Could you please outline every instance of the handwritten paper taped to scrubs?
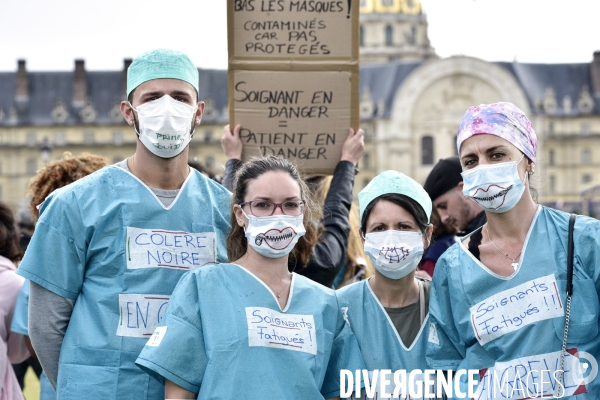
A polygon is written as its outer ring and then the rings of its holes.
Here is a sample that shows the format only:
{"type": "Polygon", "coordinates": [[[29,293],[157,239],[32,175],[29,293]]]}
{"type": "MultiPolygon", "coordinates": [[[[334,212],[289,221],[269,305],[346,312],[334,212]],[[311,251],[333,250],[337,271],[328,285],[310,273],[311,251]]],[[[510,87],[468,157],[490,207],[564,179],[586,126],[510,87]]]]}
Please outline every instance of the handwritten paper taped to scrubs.
{"type": "Polygon", "coordinates": [[[470,308],[471,320],[475,335],[481,346],[508,333],[516,331],[529,324],[544,320],[564,316],[564,310],[562,301],[559,295],[558,288],[554,274],[534,279],[512,288],[498,293],[482,301],[470,308]]]}
{"type": "Polygon", "coordinates": [[[186,270],[190,270],[198,268],[205,264],[215,262],[215,243],[216,237],[214,232],[196,233],[181,232],[156,229],[146,229],[131,227],[127,227],[126,247],[127,269],[154,268],[168,268],[186,270]]]}
{"type": "Polygon", "coordinates": [[[147,338],[152,335],[165,313],[170,296],[164,295],[142,294],[119,294],[119,323],[116,336],[139,337],[143,337],[147,338]]]}
{"type": "Polygon", "coordinates": [[[276,348],[309,353],[315,355],[317,354],[317,345],[316,330],[313,315],[289,314],[277,312],[268,308],[258,307],[246,307],[246,314],[248,326],[248,338],[250,347],[258,346],[276,348]]]}

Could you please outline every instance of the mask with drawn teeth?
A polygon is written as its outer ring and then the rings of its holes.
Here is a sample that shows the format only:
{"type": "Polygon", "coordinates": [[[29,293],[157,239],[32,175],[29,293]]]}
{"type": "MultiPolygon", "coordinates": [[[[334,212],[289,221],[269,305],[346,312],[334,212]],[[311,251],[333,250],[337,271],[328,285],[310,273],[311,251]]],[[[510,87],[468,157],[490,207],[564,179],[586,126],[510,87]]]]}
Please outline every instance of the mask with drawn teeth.
{"type": "Polygon", "coordinates": [[[245,229],[248,242],[256,252],[266,257],[273,258],[277,258],[285,255],[292,251],[299,238],[304,235],[306,231],[303,221],[303,215],[296,216],[280,215],[276,215],[265,217],[258,217],[251,215],[247,216],[249,222],[247,228],[245,229]]]}
{"type": "Polygon", "coordinates": [[[512,209],[519,201],[524,193],[525,187],[524,180],[522,181],[517,168],[518,162],[505,162],[507,163],[485,164],[461,173],[463,177],[463,194],[479,204],[486,211],[496,213],[503,213],[512,209]]]}

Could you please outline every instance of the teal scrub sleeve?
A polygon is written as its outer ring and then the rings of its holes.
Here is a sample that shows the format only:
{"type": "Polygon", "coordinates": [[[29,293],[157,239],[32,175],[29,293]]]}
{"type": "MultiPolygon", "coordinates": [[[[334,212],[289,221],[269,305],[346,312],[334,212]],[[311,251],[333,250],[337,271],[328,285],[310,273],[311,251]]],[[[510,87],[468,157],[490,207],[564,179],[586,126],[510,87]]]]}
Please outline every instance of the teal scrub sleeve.
{"type": "Polygon", "coordinates": [[[323,383],[321,389],[321,393],[326,399],[340,395],[340,374],[341,370],[350,370],[354,375],[354,371],[367,369],[356,338],[350,327],[345,321],[338,306],[336,334],[333,341],[330,357],[323,383]]]}
{"type": "Polygon", "coordinates": [[[139,354],[136,363],[140,368],[153,377],[163,383],[165,378],[193,393],[199,393],[208,360],[205,348],[199,304],[197,277],[192,271],[183,276],[177,285],[171,297],[164,317],[156,332],[167,327],[161,339],[154,341],[154,346],[150,345],[153,340],[152,336],[139,354]]]}
{"type": "Polygon", "coordinates": [[[430,321],[430,330],[426,348],[426,357],[428,367],[433,369],[456,370],[465,357],[466,353],[466,346],[460,342],[460,335],[454,323],[454,314],[452,309],[453,301],[449,287],[450,278],[448,272],[451,267],[458,268],[459,265],[449,265],[450,260],[456,260],[457,245],[455,245],[453,250],[447,251],[437,262],[430,295],[429,311],[430,321]]]}
{"type": "Polygon", "coordinates": [[[42,205],[40,212],[40,217],[33,236],[23,259],[17,271],[18,274],[54,293],[65,298],[76,300],[82,288],[85,272],[86,250],[86,230],[83,225],[77,200],[72,192],[66,192],[60,189],[52,194],[42,205]]]}
{"type": "Polygon", "coordinates": [[[29,336],[28,329],[28,315],[29,293],[29,281],[26,280],[23,285],[18,295],[16,303],[12,321],[10,329],[12,332],[20,334],[25,336],[29,336]]]}

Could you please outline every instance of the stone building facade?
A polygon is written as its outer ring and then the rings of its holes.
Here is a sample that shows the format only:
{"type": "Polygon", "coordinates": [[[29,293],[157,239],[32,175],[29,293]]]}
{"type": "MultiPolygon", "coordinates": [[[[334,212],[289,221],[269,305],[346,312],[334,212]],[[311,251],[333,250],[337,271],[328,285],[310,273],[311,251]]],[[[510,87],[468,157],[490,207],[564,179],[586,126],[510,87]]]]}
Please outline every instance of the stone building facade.
{"type": "MultiPolygon", "coordinates": [[[[537,167],[533,182],[540,202],[561,209],[600,216],[600,52],[590,53],[592,62],[572,64],[539,64],[491,62],[464,56],[438,59],[427,37],[427,22],[418,0],[361,0],[361,48],[360,105],[361,125],[366,131],[366,151],[355,186],[357,194],[375,174],[388,169],[400,170],[422,183],[437,160],[456,154],[455,137],[462,114],[472,105],[501,101],[511,101],[529,115],[539,139],[537,167]]],[[[120,115],[119,102],[125,98],[125,72],[131,60],[125,60],[122,71],[87,71],[83,60],[77,60],[71,72],[28,72],[24,60],[19,60],[16,72],[0,72],[0,200],[15,207],[25,198],[28,181],[44,161],[58,159],[65,150],[75,154],[85,151],[103,155],[111,164],[134,153],[136,136],[120,115]]],[[[207,103],[205,115],[191,142],[190,158],[199,158],[219,174],[226,161],[218,143],[227,120],[227,72],[223,70],[200,70],[200,97],[207,103]]]]}

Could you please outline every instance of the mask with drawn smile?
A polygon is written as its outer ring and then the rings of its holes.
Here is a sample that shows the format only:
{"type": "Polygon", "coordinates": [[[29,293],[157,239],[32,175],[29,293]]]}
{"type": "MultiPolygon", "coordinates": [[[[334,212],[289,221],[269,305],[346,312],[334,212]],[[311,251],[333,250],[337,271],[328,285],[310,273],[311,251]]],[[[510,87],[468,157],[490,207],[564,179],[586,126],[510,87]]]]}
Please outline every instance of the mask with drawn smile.
{"type": "Polygon", "coordinates": [[[463,194],[469,197],[474,201],[481,205],[484,210],[495,213],[503,213],[508,211],[514,207],[519,201],[525,189],[524,183],[520,178],[517,166],[524,156],[517,162],[509,162],[485,165],[481,165],[473,169],[461,173],[464,183],[463,190],[463,194]]]}
{"type": "Polygon", "coordinates": [[[306,232],[303,221],[303,215],[294,216],[282,215],[275,215],[264,217],[257,217],[253,215],[248,215],[244,214],[249,220],[248,226],[245,230],[245,235],[249,243],[257,253],[269,258],[278,258],[286,255],[290,253],[301,236],[303,236],[306,232]]]}

